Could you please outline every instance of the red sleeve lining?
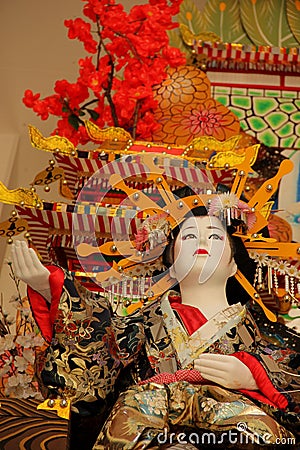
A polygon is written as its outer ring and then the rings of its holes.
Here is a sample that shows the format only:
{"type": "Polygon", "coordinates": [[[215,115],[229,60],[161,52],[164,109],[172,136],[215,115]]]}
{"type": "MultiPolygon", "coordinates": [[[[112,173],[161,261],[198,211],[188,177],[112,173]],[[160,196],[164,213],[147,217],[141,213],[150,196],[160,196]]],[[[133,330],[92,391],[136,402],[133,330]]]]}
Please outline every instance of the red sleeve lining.
{"type": "Polygon", "coordinates": [[[50,305],[43,296],[28,286],[27,291],[29,300],[33,314],[42,335],[47,342],[51,342],[53,335],[53,326],[57,313],[60,298],[64,282],[64,272],[59,268],[55,266],[47,266],[48,270],[50,271],[49,280],[51,295],[51,303],[50,305]]]}
{"type": "Polygon", "coordinates": [[[277,390],[272,383],[268,376],[266,371],[259,361],[252,355],[248,353],[244,352],[239,352],[232,354],[247,366],[251,372],[260,391],[261,392],[249,390],[240,390],[240,391],[253,398],[263,402],[268,403],[280,409],[286,409],[288,402],[284,395],[277,390]]]}

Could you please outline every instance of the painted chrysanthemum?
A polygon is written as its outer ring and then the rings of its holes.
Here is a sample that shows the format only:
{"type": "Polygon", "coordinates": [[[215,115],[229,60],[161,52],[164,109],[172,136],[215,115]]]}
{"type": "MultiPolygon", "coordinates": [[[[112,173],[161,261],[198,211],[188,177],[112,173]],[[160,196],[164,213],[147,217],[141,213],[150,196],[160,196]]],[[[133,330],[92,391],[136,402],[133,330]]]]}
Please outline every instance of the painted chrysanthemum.
{"type": "Polygon", "coordinates": [[[165,113],[174,105],[178,103],[185,104],[190,104],[194,102],[202,102],[211,97],[210,82],[208,78],[204,72],[192,66],[180,66],[182,67],[168,69],[168,77],[159,85],[154,87],[154,98],[158,103],[158,109],[165,113]]]}
{"type": "Polygon", "coordinates": [[[250,252],[249,255],[259,266],[268,266],[270,262],[269,256],[265,253],[262,253],[260,254],[256,252],[250,252]]]}
{"type": "Polygon", "coordinates": [[[170,108],[169,113],[161,111],[157,111],[156,117],[160,126],[159,130],[153,134],[153,140],[178,145],[187,145],[195,138],[203,136],[211,136],[220,141],[223,141],[238,134],[240,130],[240,125],[236,116],[226,107],[214,99],[211,98],[201,103],[194,102],[190,104],[186,104],[178,103],[170,108]]]}
{"type": "Polygon", "coordinates": [[[235,194],[231,193],[224,193],[214,197],[209,206],[209,215],[219,215],[220,212],[227,208],[231,208],[239,206],[238,205],[238,199],[235,194]]]}
{"type": "Polygon", "coordinates": [[[279,260],[275,266],[274,265],[274,269],[280,274],[283,275],[287,274],[287,272],[290,266],[288,262],[283,260],[279,260]]]}

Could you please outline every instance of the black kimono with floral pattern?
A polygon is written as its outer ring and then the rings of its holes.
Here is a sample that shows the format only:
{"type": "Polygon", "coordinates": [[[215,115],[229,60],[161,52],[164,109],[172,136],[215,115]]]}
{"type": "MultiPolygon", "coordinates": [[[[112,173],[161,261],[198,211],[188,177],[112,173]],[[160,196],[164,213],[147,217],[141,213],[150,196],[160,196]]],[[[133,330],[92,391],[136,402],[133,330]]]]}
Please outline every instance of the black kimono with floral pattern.
{"type": "Polygon", "coordinates": [[[282,338],[284,327],[276,324],[276,334],[269,336],[267,318],[262,322],[263,336],[247,309],[238,304],[228,308],[200,327],[206,329],[209,337],[203,340],[197,330],[189,337],[181,317],[170,306],[168,294],[155,302],[146,304],[129,316],[121,317],[114,314],[108,301],[98,293],[86,290],[67,273],[56,267],[51,267],[50,281],[52,300],[50,307],[41,296],[29,288],[28,293],[35,318],[49,346],[40,363],[39,369],[42,382],[47,389],[47,395],[66,397],[72,401],[72,410],[83,416],[92,417],[100,413],[102,421],[110,414],[93,449],[123,449],[160,448],[158,438],[162,432],[174,432],[176,436],[184,430],[212,430],[216,436],[225,430],[238,430],[239,434],[263,441],[264,436],[270,436],[270,443],[277,443],[276,439],[295,439],[299,429],[299,355],[291,345],[299,345],[299,338],[295,338],[292,344],[282,338]],[[164,373],[176,374],[179,370],[193,371],[193,360],[203,352],[209,352],[234,355],[249,367],[260,391],[235,391],[226,389],[207,381],[193,383],[188,377],[168,384],[153,382],[139,383],[157,374],[164,373]],[[245,429],[238,427],[242,422],[245,429]]]}

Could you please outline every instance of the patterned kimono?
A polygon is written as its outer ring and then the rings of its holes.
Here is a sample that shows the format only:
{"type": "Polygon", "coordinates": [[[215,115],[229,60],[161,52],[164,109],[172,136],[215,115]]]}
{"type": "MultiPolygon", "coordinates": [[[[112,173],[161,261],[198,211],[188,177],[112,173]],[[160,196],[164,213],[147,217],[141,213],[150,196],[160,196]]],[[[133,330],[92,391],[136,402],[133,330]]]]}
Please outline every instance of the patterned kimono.
{"type": "MultiPolygon", "coordinates": [[[[299,340],[288,342],[281,332],[285,327],[278,324],[273,336],[262,335],[246,307],[236,304],[225,309],[208,321],[197,308],[181,305],[179,295],[174,292],[167,293],[162,299],[149,303],[129,316],[121,317],[114,314],[107,300],[98,294],[85,289],[59,268],[51,267],[50,281],[52,300],[50,308],[40,295],[30,289],[28,293],[36,320],[49,344],[40,366],[41,380],[48,390],[47,395],[65,396],[71,400],[74,410],[80,414],[96,414],[99,410],[107,418],[93,449],[130,449],[161,448],[163,444],[190,443],[200,448],[207,443],[225,444],[228,449],[232,443],[237,448],[247,448],[248,444],[260,444],[296,443],[299,430],[299,355],[291,347],[299,344],[299,340]],[[251,371],[259,389],[255,391],[226,389],[202,378],[198,371],[193,369],[193,360],[204,352],[232,355],[246,364],[251,371]]],[[[269,325],[265,319],[262,329],[269,325]]]]}

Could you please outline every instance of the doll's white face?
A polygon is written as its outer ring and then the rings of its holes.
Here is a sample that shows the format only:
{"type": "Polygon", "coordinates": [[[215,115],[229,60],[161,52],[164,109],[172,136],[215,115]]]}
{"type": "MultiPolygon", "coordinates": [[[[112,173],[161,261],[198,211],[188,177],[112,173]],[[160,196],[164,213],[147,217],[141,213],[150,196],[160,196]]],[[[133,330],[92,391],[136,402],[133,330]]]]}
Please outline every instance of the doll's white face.
{"type": "Polygon", "coordinates": [[[169,273],[180,282],[188,277],[193,282],[204,283],[212,277],[218,277],[225,283],[228,277],[232,276],[236,271],[236,266],[232,256],[232,252],[229,240],[226,232],[219,218],[207,216],[200,216],[198,217],[190,217],[183,222],[180,232],[176,239],[174,247],[174,263],[169,273]]]}

